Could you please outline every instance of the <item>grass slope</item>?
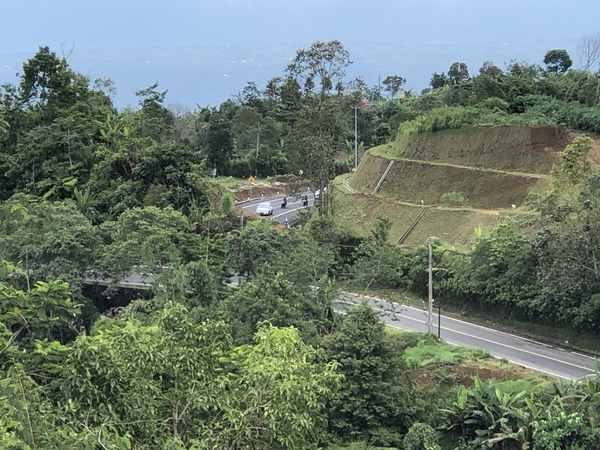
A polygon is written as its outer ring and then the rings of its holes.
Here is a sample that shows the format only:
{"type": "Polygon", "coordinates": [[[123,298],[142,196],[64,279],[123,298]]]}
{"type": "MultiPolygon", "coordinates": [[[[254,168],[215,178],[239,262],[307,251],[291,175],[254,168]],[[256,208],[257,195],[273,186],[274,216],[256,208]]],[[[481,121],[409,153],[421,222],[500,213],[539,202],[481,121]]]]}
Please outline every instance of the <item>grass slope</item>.
{"type": "Polygon", "coordinates": [[[429,208],[406,241],[407,245],[421,244],[429,236],[436,236],[454,245],[461,246],[470,243],[475,227],[496,225],[501,216],[514,215],[523,218],[525,227],[536,220],[537,214],[527,209],[526,202],[527,193],[545,191],[551,182],[549,174],[553,165],[560,161],[559,153],[570,140],[567,131],[558,126],[481,126],[427,133],[399,133],[395,142],[371,149],[363,157],[356,173],[346,180],[349,186],[361,194],[351,194],[341,183],[341,179],[336,180],[335,187],[338,221],[353,233],[365,236],[372,230],[379,216],[385,215],[392,218],[391,241],[396,242],[409,227],[422,210],[421,201],[429,208]],[[466,201],[457,207],[449,207],[442,204],[441,197],[448,192],[461,193],[466,201]],[[382,176],[391,159],[395,162],[376,196],[370,195],[382,176]]]}
{"type": "MultiPolygon", "coordinates": [[[[408,228],[422,210],[421,205],[411,205],[361,194],[351,194],[343,187],[341,178],[337,178],[335,183],[333,192],[334,198],[336,221],[350,232],[362,236],[366,236],[374,229],[379,217],[385,215],[391,219],[390,241],[395,243],[408,228]]],[[[411,246],[423,244],[429,236],[436,236],[457,246],[466,245],[472,240],[474,227],[496,225],[501,216],[517,214],[512,211],[483,211],[464,208],[460,209],[439,207],[431,207],[425,214],[404,244],[411,246]]]]}
{"type": "Polygon", "coordinates": [[[442,341],[438,341],[432,336],[423,335],[416,346],[410,347],[405,350],[403,357],[412,370],[411,377],[420,387],[427,391],[434,389],[447,389],[453,386],[463,385],[469,388],[473,388],[473,377],[478,376],[482,381],[486,382],[493,379],[497,381],[497,386],[510,392],[517,393],[526,390],[530,392],[540,389],[551,381],[550,377],[504,360],[499,360],[492,357],[488,353],[481,350],[462,347],[452,346],[442,341]]]}
{"type": "Polygon", "coordinates": [[[383,174],[391,158],[387,157],[376,156],[372,154],[372,150],[368,150],[361,159],[358,167],[356,173],[353,174],[349,181],[350,186],[360,192],[371,194],[383,174]]]}

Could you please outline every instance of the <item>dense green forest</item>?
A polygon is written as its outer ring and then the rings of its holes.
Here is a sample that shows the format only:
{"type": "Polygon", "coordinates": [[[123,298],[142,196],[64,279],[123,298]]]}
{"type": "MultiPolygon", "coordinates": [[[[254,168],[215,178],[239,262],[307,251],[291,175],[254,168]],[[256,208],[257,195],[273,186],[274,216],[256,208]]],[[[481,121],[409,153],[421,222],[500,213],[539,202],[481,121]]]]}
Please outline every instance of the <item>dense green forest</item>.
{"type": "MultiPolygon", "coordinates": [[[[581,383],[549,383],[538,390],[509,390],[475,378],[473,387],[440,385],[428,392],[409,378],[405,352],[431,338],[417,334],[389,334],[376,312],[363,305],[342,317],[331,306],[341,288],[402,289],[423,295],[427,288],[427,249],[402,249],[388,242],[389,219],[384,216],[366,239],[351,235],[334,221],[336,203],[326,194],[305,227],[283,230],[264,220],[248,221],[240,228],[233,197],[213,183],[211,174],[239,177],[299,174],[321,189],[353,166],[355,111],[361,149],[389,142],[399,132],[433,131],[476,124],[560,124],[573,131],[600,132],[600,72],[593,72],[594,53],[582,69],[573,69],[569,55],[560,50],[548,51],[543,66],[512,61],[504,71],[487,61],[474,77],[462,62],[432,76],[431,88],[419,94],[400,91],[406,80],[396,74],[383,79],[383,86],[368,86],[362,79],[348,80],[344,71],[352,61],[341,43],[334,41],[299,50],[283,74],[271,79],[262,90],[251,82],[237,95],[217,107],[198,107],[194,112],[164,104],[167,94],[155,84],[138,92],[139,107],[117,110],[111,102],[115,87],[109,79],[90,80],[70,69],[67,60],[43,47],[24,64],[19,84],[1,86],[0,100],[0,449],[241,449],[394,448],[410,450],[457,449],[599,449],[600,387],[598,378],[581,383]],[[134,272],[154,274],[152,290],[143,292],[85,284],[91,272],[116,281],[134,272]],[[250,281],[237,289],[224,283],[233,273],[245,273],[250,281]]],[[[562,165],[554,169],[552,190],[530,199],[541,215],[538,233],[525,234],[516,221],[507,221],[490,230],[477,230],[470,253],[457,253],[445,242],[435,242],[436,290],[444,301],[485,307],[508,317],[551,323],[597,335],[600,318],[600,280],[595,253],[600,250],[600,176],[586,161],[594,141],[582,135],[562,152],[562,165]]]]}

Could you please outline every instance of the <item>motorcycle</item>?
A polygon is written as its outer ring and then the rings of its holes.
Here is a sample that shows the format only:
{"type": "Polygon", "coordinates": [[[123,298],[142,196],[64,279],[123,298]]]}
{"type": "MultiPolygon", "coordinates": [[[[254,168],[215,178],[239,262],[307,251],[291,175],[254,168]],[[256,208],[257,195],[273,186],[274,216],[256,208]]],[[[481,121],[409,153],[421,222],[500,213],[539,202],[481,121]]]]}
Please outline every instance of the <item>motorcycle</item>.
{"type": "Polygon", "coordinates": [[[287,207],[287,199],[283,199],[281,204],[281,208],[284,209],[287,207]]]}

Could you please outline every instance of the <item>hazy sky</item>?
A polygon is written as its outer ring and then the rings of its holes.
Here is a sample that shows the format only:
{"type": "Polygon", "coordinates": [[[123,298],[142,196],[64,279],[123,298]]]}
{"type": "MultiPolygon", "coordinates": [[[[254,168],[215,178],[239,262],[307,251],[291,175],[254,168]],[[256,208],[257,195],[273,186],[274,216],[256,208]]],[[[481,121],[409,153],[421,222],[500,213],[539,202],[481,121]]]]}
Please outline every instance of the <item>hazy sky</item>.
{"type": "Polygon", "coordinates": [[[40,44],[58,48],[62,42],[80,49],[186,45],[303,43],[318,40],[412,42],[451,42],[489,40],[497,41],[514,40],[579,38],[583,35],[600,31],[600,0],[289,0],[6,0],[2,4],[2,24],[0,28],[0,53],[33,52],[40,44]]]}

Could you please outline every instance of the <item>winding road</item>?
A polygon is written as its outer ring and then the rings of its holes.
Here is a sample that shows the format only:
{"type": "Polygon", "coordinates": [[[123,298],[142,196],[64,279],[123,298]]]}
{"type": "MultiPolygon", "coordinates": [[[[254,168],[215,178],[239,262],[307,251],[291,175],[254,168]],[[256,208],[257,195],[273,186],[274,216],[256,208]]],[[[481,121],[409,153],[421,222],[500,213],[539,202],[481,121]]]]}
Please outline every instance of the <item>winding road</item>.
{"type": "MultiPolygon", "coordinates": [[[[481,349],[487,351],[494,357],[503,358],[516,364],[548,374],[558,378],[575,380],[595,374],[596,360],[592,357],[575,352],[541,343],[525,338],[441,315],[441,338],[451,344],[481,349]]],[[[407,331],[426,332],[426,314],[425,310],[405,305],[395,304],[376,297],[367,297],[356,294],[343,293],[333,305],[337,311],[342,313],[355,306],[364,300],[374,309],[380,312],[381,319],[388,325],[407,331]]],[[[433,315],[434,332],[437,333],[438,315],[433,315]]]]}
{"type": "MultiPolygon", "coordinates": [[[[558,378],[575,380],[594,375],[597,361],[591,357],[575,352],[481,326],[441,315],[441,336],[447,343],[485,350],[495,357],[505,359],[522,366],[542,372],[558,378]]],[[[356,294],[342,293],[334,305],[335,310],[342,313],[364,301],[380,313],[382,319],[387,325],[408,331],[426,332],[426,315],[423,309],[397,304],[375,297],[367,297],[356,294]]],[[[266,197],[239,204],[245,210],[255,212],[257,205],[263,202],[271,202],[274,209],[272,219],[283,224],[296,211],[302,208],[302,200],[296,201],[290,198],[286,209],[281,208],[282,194],[275,196],[266,197]]],[[[149,289],[153,277],[133,274],[116,285],[123,287],[137,289],[149,289]]],[[[91,278],[87,282],[101,284],[109,284],[107,280],[91,278]]],[[[313,207],[314,197],[312,192],[305,192],[309,197],[309,207],[313,207]]],[[[434,313],[433,322],[437,334],[438,315],[434,313]]]]}
{"type": "MultiPolygon", "coordinates": [[[[282,224],[287,220],[290,221],[291,217],[294,212],[303,208],[302,204],[302,200],[294,201],[294,196],[288,196],[288,203],[285,209],[281,208],[281,202],[285,194],[280,194],[280,195],[254,199],[244,203],[238,203],[239,206],[248,211],[255,212],[258,205],[264,202],[269,202],[273,207],[273,215],[269,217],[282,224]]],[[[301,192],[301,195],[308,195],[309,202],[307,207],[312,208],[314,204],[314,193],[311,191],[301,192]]]]}
{"type": "MultiPolygon", "coordinates": [[[[595,374],[596,360],[588,356],[507,333],[441,315],[441,337],[447,342],[451,344],[477,348],[487,351],[494,357],[503,358],[519,365],[545,373],[558,378],[575,380],[595,374]]],[[[427,332],[425,310],[409,306],[395,304],[379,298],[362,296],[355,294],[343,293],[335,304],[335,309],[342,312],[360,303],[364,298],[371,307],[380,312],[382,320],[388,325],[408,331],[427,332]]],[[[295,202],[290,201],[286,209],[280,208],[283,195],[256,199],[240,205],[245,210],[254,211],[261,202],[271,202],[274,208],[273,218],[283,224],[286,218],[290,218],[291,214],[302,207],[302,201],[295,202]]],[[[438,315],[434,313],[433,322],[437,334],[438,315]]],[[[312,206],[314,199],[311,192],[306,192],[309,196],[309,205],[312,206]]]]}

